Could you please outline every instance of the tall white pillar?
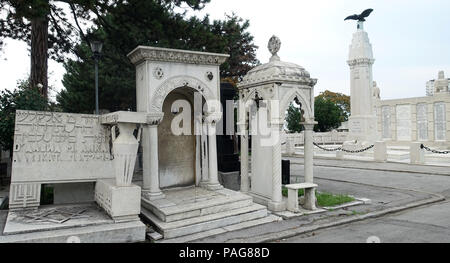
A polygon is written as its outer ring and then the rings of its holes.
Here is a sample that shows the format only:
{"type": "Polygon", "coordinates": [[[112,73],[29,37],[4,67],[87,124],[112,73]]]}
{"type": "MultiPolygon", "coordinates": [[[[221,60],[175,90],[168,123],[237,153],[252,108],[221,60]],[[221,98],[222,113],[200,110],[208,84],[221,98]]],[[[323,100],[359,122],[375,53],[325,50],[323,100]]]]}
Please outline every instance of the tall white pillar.
{"type": "Polygon", "coordinates": [[[272,153],[272,195],[271,200],[268,205],[269,209],[277,212],[286,210],[285,204],[282,199],[282,189],[281,152],[281,129],[283,124],[277,123],[271,123],[271,134],[273,142],[272,153]]]}
{"type": "Polygon", "coordinates": [[[246,129],[246,125],[245,123],[240,125],[241,133],[241,151],[240,155],[241,169],[241,192],[245,192],[244,193],[249,191],[249,177],[248,173],[249,163],[249,149],[248,130],[246,129]]]}
{"type": "Polygon", "coordinates": [[[209,170],[208,159],[209,161],[208,154],[208,141],[207,134],[208,128],[206,122],[202,121],[202,132],[200,138],[201,136],[200,142],[201,140],[201,152],[202,162],[201,179],[200,186],[203,187],[207,187],[209,180],[209,170]]]}
{"type": "Polygon", "coordinates": [[[303,123],[304,129],[305,127],[304,136],[304,170],[305,182],[308,183],[313,183],[313,157],[314,151],[313,146],[314,148],[313,142],[314,144],[313,133],[314,125],[318,123],[303,123]]]}
{"type": "MultiPolygon", "coordinates": [[[[313,160],[314,148],[313,150],[314,145],[313,132],[314,126],[318,122],[311,122],[307,123],[302,123],[305,129],[304,136],[304,177],[306,183],[313,183],[313,160]]],[[[313,210],[317,207],[315,205],[316,200],[315,195],[315,189],[305,189],[305,202],[304,207],[309,210],[313,210]]]]}
{"type": "Polygon", "coordinates": [[[209,122],[208,125],[208,138],[209,160],[209,177],[208,184],[207,188],[210,190],[218,190],[223,188],[220,184],[218,180],[218,172],[217,157],[216,136],[216,123],[214,122],[209,122]]]}
{"type": "Polygon", "coordinates": [[[210,113],[205,119],[208,129],[208,164],[209,170],[208,177],[209,175],[207,189],[210,190],[218,190],[223,189],[223,186],[219,184],[218,175],[217,155],[216,136],[216,125],[221,118],[221,112],[217,112],[213,113],[210,113]]]}
{"type": "Polygon", "coordinates": [[[358,29],[353,35],[352,43],[349,49],[349,58],[347,62],[350,68],[350,75],[351,111],[351,115],[349,119],[349,124],[350,140],[367,141],[373,142],[378,139],[377,136],[377,124],[376,115],[373,111],[374,100],[373,93],[373,79],[372,66],[375,60],[374,59],[372,50],[372,46],[369,40],[368,33],[364,31],[363,22],[358,22],[358,29]]]}
{"type": "Polygon", "coordinates": [[[154,200],[164,198],[164,195],[160,189],[159,178],[159,168],[158,145],[158,126],[162,118],[159,114],[156,118],[149,120],[149,124],[144,126],[142,137],[143,157],[143,184],[142,197],[147,200],[154,200]]]}

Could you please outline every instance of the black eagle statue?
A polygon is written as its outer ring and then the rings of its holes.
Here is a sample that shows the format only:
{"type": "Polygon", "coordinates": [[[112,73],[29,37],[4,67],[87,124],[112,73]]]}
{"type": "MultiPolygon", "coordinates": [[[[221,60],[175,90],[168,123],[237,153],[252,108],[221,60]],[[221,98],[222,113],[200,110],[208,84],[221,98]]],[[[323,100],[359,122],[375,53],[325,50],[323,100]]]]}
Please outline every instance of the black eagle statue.
{"type": "Polygon", "coordinates": [[[355,15],[348,16],[348,17],[344,19],[344,21],[349,20],[356,20],[362,22],[366,21],[365,18],[366,18],[372,13],[373,9],[368,9],[364,11],[359,15],[355,14],[355,15]]]}

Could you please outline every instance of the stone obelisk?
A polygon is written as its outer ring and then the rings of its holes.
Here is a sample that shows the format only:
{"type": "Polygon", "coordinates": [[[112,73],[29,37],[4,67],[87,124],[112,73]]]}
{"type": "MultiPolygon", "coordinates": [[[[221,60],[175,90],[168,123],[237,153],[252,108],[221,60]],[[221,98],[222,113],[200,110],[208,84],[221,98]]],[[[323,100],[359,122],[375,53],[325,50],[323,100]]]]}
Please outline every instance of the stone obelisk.
{"type": "Polygon", "coordinates": [[[353,39],[350,47],[348,64],[350,68],[351,98],[351,115],[349,118],[349,140],[356,140],[360,143],[367,142],[373,142],[377,140],[377,121],[376,114],[373,110],[374,103],[373,94],[373,79],[372,66],[374,63],[372,48],[367,32],[364,32],[363,21],[358,21],[357,30],[353,35],[353,39]]]}

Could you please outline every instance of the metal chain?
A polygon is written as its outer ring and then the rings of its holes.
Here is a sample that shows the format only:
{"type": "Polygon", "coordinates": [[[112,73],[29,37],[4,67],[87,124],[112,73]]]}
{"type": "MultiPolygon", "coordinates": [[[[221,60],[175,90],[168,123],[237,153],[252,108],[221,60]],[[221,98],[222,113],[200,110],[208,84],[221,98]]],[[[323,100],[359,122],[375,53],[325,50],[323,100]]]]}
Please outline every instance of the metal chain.
{"type": "Polygon", "coordinates": [[[425,146],[426,145],[421,144],[421,149],[423,149],[430,152],[437,154],[450,154],[450,151],[439,151],[431,149],[430,148],[425,146]]]}
{"type": "Polygon", "coordinates": [[[326,148],[322,147],[316,143],[314,142],[313,144],[320,149],[324,150],[325,151],[331,152],[335,151],[339,151],[342,150],[342,146],[337,148],[331,149],[326,148]]]}
{"type": "Polygon", "coordinates": [[[341,150],[348,153],[359,153],[364,152],[368,150],[373,148],[376,145],[372,145],[370,146],[369,146],[366,148],[359,150],[353,150],[355,151],[342,149],[341,150]]]}
{"type": "Polygon", "coordinates": [[[364,152],[373,148],[376,145],[371,145],[366,148],[358,150],[349,150],[343,149],[343,146],[341,146],[337,148],[330,149],[322,147],[316,143],[313,143],[314,145],[315,146],[322,150],[330,152],[337,151],[341,151],[349,153],[359,153],[364,152]]]}

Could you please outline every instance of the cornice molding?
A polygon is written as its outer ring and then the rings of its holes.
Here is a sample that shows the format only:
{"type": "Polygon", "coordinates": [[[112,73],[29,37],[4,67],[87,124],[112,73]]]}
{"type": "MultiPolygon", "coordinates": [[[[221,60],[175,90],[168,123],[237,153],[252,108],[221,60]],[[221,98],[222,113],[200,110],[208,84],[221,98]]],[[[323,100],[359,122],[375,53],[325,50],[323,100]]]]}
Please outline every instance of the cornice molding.
{"type": "Polygon", "coordinates": [[[127,55],[134,65],[136,65],[144,61],[152,61],[167,62],[184,63],[193,64],[210,65],[214,65],[219,66],[224,63],[229,56],[228,54],[210,53],[203,52],[182,50],[174,49],[162,48],[146,46],[139,46],[127,55]]]}

